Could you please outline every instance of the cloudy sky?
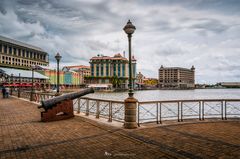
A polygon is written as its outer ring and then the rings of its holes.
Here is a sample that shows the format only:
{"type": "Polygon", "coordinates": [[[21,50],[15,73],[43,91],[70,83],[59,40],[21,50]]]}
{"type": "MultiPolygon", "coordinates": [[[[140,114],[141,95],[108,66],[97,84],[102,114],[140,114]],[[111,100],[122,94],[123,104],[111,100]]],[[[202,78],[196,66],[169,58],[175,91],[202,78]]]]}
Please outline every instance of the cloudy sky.
{"type": "Polygon", "coordinates": [[[62,65],[89,65],[89,59],[93,56],[100,54],[111,56],[116,53],[123,53],[124,49],[128,53],[127,37],[122,29],[129,18],[133,23],[137,29],[133,36],[133,53],[137,60],[138,72],[142,72],[146,77],[157,77],[159,66],[173,66],[190,68],[193,64],[196,68],[196,83],[212,83],[224,81],[240,81],[240,1],[236,0],[110,0],[2,0],[0,2],[0,35],[8,37],[35,45],[40,47],[48,52],[50,56],[50,66],[55,67],[54,55],[57,51],[63,56],[62,65]]]}

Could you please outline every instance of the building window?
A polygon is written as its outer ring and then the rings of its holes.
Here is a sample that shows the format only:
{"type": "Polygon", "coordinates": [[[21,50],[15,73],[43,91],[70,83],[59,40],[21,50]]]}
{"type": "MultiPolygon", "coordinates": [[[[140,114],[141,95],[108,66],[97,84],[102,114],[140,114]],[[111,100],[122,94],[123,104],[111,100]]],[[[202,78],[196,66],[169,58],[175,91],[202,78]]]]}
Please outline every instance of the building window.
{"type": "Polygon", "coordinates": [[[0,44],[0,52],[2,52],[2,44],[0,44]]]}
{"type": "Polygon", "coordinates": [[[28,59],[29,55],[29,51],[26,51],[26,56],[28,59]]]}
{"type": "Polygon", "coordinates": [[[99,64],[96,64],[96,76],[99,76],[99,64]]]}
{"type": "Polygon", "coordinates": [[[120,75],[121,71],[121,66],[122,65],[118,64],[118,77],[122,76],[120,75]]]}
{"type": "Polygon", "coordinates": [[[12,47],[9,47],[9,54],[12,54],[12,47]]]}
{"type": "Polygon", "coordinates": [[[33,56],[32,52],[30,52],[30,58],[34,57],[33,56]]]}
{"type": "Polygon", "coordinates": [[[25,57],[25,50],[22,50],[22,56],[25,57]]]}
{"type": "Polygon", "coordinates": [[[4,53],[7,53],[7,45],[4,45],[4,53]]]}
{"type": "Polygon", "coordinates": [[[106,76],[109,76],[109,64],[107,62],[106,67],[106,76]]]}
{"type": "Polygon", "coordinates": [[[94,76],[94,64],[91,64],[91,76],[94,76]]]}
{"type": "Polygon", "coordinates": [[[125,64],[122,64],[122,76],[125,77],[125,64]]]}
{"type": "Polygon", "coordinates": [[[18,56],[21,56],[21,49],[18,49],[18,56]]]}
{"type": "Polygon", "coordinates": [[[13,48],[13,52],[15,56],[16,54],[16,48],[13,48]]]}
{"type": "Polygon", "coordinates": [[[101,64],[101,76],[103,76],[104,66],[104,64],[101,64]]]}
{"type": "Polygon", "coordinates": [[[113,66],[114,68],[114,76],[116,76],[116,66],[115,62],[113,66]]]}

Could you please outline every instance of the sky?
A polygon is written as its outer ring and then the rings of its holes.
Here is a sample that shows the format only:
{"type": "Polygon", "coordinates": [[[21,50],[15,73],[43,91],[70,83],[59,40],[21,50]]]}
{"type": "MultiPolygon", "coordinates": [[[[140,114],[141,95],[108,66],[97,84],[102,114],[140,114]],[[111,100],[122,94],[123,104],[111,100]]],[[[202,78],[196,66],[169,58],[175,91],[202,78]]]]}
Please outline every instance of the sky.
{"type": "Polygon", "coordinates": [[[49,53],[50,63],[50,67],[56,67],[54,56],[58,52],[62,55],[61,66],[70,65],[89,65],[89,59],[98,54],[102,54],[108,56],[112,56],[117,53],[122,53],[125,51],[128,57],[128,45],[127,36],[122,29],[130,18],[136,30],[132,38],[132,52],[137,60],[137,71],[148,77],[158,78],[158,70],[161,65],[168,67],[181,67],[190,68],[193,64],[196,69],[196,83],[236,82],[240,82],[240,0],[0,0],[0,35],[8,37],[40,47],[44,50],[49,53]]]}

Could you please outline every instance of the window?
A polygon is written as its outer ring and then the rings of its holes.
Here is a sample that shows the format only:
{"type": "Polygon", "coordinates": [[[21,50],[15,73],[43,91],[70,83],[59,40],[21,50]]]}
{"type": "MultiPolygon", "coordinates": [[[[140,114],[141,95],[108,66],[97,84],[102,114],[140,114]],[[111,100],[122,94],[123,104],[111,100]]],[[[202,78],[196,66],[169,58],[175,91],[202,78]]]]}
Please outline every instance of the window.
{"type": "Polygon", "coordinates": [[[21,49],[18,49],[18,56],[21,56],[21,49]]]}
{"type": "Polygon", "coordinates": [[[116,76],[116,64],[113,65],[114,69],[114,76],[116,76]]]}
{"type": "Polygon", "coordinates": [[[106,76],[109,76],[109,65],[110,64],[106,63],[106,76]]]}
{"type": "Polygon", "coordinates": [[[101,76],[103,76],[104,66],[104,64],[101,64],[101,76]]]}
{"type": "Polygon", "coordinates": [[[0,44],[0,52],[2,52],[2,44],[0,44]]]}
{"type": "Polygon", "coordinates": [[[7,45],[4,45],[4,53],[7,53],[7,45]]]}
{"type": "Polygon", "coordinates": [[[22,50],[22,56],[25,57],[25,50],[22,50]]]}
{"type": "Polygon", "coordinates": [[[29,57],[29,51],[26,51],[26,56],[29,57]]]}
{"type": "Polygon", "coordinates": [[[9,54],[12,54],[12,47],[9,47],[9,54]]]}
{"type": "Polygon", "coordinates": [[[30,58],[34,57],[33,56],[33,53],[31,51],[30,53],[30,58]]]}
{"type": "Polygon", "coordinates": [[[91,64],[91,76],[94,76],[94,64],[91,64]]]}
{"type": "Polygon", "coordinates": [[[99,64],[97,64],[96,67],[96,76],[99,76],[99,64]]]}
{"type": "Polygon", "coordinates": [[[124,78],[125,74],[125,64],[122,64],[122,75],[124,78]]]}
{"type": "Polygon", "coordinates": [[[16,54],[16,48],[13,48],[13,52],[15,56],[16,54]]]}
{"type": "Polygon", "coordinates": [[[122,65],[118,64],[118,77],[122,76],[120,75],[121,71],[121,66],[122,65]]]}

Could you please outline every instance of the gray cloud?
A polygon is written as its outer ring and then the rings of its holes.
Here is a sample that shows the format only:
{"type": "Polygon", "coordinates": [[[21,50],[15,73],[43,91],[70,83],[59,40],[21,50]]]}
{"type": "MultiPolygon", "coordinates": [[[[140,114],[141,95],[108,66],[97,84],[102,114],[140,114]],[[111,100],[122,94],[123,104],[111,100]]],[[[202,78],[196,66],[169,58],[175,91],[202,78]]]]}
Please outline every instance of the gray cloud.
{"type": "Polygon", "coordinates": [[[133,36],[133,52],[138,61],[138,72],[140,71],[144,74],[151,77],[157,77],[158,68],[162,65],[169,66],[189,67],[196,65],[197,82],[216,82],[221,78],[222,81],[239,81],[240,45],[239,47],[240,34],[239,1],[209,0],[184,0],[180,1],[176,0],[163,0],[159,1],[153,0],[131,0],[127,1],[123,0],[114,0],[110,1],[104,0],[73,0],[69,1],[61,0],[2,0],[0,7],[0,34],[6,36],[38,46],[46,50],[50,56],[50,65],[55,67],[55,61],[54,56],[56,52],[60,52],[63,57],[60,65],[75,64],[88,64],[90,58],[98,54],[103,54],[111,56],[116,53],[121,53],[128,50],[127,41],[127,37],[122,29],[129,17],[137,28],[136,32],[133,36]]]}

